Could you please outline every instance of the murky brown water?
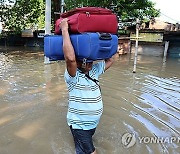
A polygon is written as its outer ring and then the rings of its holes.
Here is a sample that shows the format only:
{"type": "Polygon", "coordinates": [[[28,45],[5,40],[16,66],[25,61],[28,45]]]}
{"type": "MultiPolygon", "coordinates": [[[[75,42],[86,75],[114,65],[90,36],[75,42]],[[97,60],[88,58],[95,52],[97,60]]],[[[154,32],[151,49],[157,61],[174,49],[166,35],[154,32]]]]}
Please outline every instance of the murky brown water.
{"type": "MultiPolygon", "coordinates": [[[[125,154],[129,153],[140,154],[152,153],[156,154],[165,153],[175,154],[180,153],[180,118],[180,60],[176,59],[167,59],[166,64],[162,65],[162,57],[156,57],[138,56],[138,65],[136,74],[132,74],[133,64],[133,56],[126,55],[117,59],[113,66],[101,77],[100,81],[102,89],[102,93],[104,104],[104,112],[94,138],[94,143],[99,154],[125,154]],[[134,133],[136,137],[136,144],[127,149],[122,143],[122,136],[126,133],[134,133]],[[149,143],[148,137],[163,137],[167,139],[174,137],[173,143],[166,141],[158,143],[149,143]],[[144,136],[146,139],[142,144],[140,141],[144,136]]],[[[67,102],[67,91],[63,77],[65,66],[64,62],[57,62],[47,65],[44,64],[43,52],[39,51],[31,52],[24,50],[12,51],[7,52],[0,52],[0,154],[74,154],[74,147],[73,140],[66,122],[67,102]]]]}

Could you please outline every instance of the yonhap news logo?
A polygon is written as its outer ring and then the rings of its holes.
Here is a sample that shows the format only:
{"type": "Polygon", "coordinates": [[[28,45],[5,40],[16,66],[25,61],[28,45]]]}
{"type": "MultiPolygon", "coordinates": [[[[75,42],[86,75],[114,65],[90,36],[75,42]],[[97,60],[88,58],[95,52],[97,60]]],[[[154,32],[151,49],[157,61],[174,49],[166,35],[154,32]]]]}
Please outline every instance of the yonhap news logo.
{"type": "Polygon", "coordinates": [[[146,136],[136,137],[134,133],[125,133],[124,135],[123,133],[122,139],[121,137],[122,143],[124,148],[129,148],[134,146],[137,142],[141,144],[141,143],[146,144],[152,144],[167,143],[178,143],[179,145],[180,141],[180,137],[174,137],[176,136],[170,137],[164,137],[150,136],[146,136]]]}
{"type": "Polygon", "coordinates": [[[122,143],[125,148],[129,148],[133,146],[134,144],[135,146],[136,140],[135,134],[131,133],[125,133],[122,137],[122,143]]]}

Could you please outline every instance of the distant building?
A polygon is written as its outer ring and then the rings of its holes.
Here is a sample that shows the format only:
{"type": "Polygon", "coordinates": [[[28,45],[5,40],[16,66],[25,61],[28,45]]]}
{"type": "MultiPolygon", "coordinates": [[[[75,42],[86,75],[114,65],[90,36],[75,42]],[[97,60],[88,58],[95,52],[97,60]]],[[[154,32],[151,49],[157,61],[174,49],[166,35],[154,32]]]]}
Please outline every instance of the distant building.
{"type": "MultiPolygon", "coordinates": [[[[143,54],[157,56],[162,56],[165,50],[165,45],[168,41],[169,46],[168,51],[168,56],[173,57],[180,57],[180,24],[178,23],[174,24],[162,21],[157,19],[154,19],[146,23],[141,24],[140,27],[139,33],[139,37],[138,42],[139,40],[138,54],[143,54]]],[[[130,33],[130,34],[126,36],[120,35],[119,40],[119,45],[118,52],[119,54],[134,53],[135,51],[136,30],[137,29],[135,25],[127,28],[127,29],[130,33]]]]}
{"type": "Polygon", "coordinates": [[[150,19],[149,25],[149,29],[157,30],[172,31],[179,31],[180,29],[180,27],[178,23],[176,24],[174,24],[166,22],[156,19],[152,19],[151,21],[150,19]]]}

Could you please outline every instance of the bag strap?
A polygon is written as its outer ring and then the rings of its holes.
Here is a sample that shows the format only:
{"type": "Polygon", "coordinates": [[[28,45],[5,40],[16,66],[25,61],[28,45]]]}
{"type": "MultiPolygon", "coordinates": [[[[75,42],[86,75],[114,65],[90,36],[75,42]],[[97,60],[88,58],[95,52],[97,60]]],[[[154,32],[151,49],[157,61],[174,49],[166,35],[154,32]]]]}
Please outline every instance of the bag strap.
{"type": "Polygon", "coordinates": [[[95,79],[93,79],[93,78],[89,76],[89,71],[88,74],[85,74],[86,77],[96,83],[96,86],[97,84],[99,88],[101,93],[101,88],[99,84],[98,83],[99,81],[95,79]]]}

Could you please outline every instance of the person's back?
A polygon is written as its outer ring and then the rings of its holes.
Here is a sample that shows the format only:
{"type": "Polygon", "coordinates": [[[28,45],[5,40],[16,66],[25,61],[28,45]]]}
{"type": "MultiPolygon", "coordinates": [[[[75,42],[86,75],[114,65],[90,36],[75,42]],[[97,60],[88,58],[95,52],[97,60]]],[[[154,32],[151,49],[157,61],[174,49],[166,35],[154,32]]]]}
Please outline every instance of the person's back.
{"type": "Polygon", "coordinates": [[[75,57],[74,50],[69,37],[67,19],[63,19],[60,25],[61,27],[63,39],[63,50],[67,68],[64,75],[66,83],[68,88],[69,96],[69,101],[67,117],[67,122],[71,130],[74,139],[76,151],[77,154],[85,154],[96,153],[95,148],[93,144],[92,137],[98,124],[103,111],[103,106],[100,87],[99,88],[98,79],[99,75],[100,75],[111,66],[113,62],[112,58],[93,64],[93,62],[85,63],[87,62],[82,62],[75,57]]]}

